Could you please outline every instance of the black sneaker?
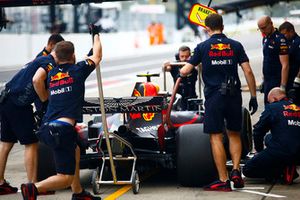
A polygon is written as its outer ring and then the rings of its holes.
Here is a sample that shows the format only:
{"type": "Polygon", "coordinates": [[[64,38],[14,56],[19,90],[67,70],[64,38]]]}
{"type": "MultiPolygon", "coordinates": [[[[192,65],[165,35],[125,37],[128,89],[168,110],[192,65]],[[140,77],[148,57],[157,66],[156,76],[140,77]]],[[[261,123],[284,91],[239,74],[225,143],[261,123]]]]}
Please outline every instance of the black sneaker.
{"type": "Polygon", "coordinates": [[[243,188],[244,186],[244,180],[242,179],[241,172],[239,170],[235,169],[233,169],[230,175],[230,179],[234,184],[234,188],[243,188]]]}
{"type": "Polygon", "coordinates": [[[73,193],[72,198],[71,200],[101,200],[101,197],[94,196],[90,193],[87,191],[83,190],[82,192],[77,194],[75,193],[73,193]]]}
{"type": "Polygon", "coordinates": [[[18,189],[17,187],[12,187],[5,179],[4,182],[1,186],[0,184],[0,195],[4,195],[9,194],[17,193],[18,189]]]}
{"type": "Polygon", "coordinates": [[[22,184],[21,187],[21,191],[23,198],[23,200],[36,200],[37,198],[38,191],[36,187],[33,183],[28,183],[26,184],[22,184]]]}
{"type": "Polygon", "coordinates": [[[230,183],[230,181],[228,180],[224,182],[223,182],[219,180],[217,181],[216,181],[206,186],[205,185],[203,189],[207,191],[221,191],[228,192],[232,191],[230,183]]]}

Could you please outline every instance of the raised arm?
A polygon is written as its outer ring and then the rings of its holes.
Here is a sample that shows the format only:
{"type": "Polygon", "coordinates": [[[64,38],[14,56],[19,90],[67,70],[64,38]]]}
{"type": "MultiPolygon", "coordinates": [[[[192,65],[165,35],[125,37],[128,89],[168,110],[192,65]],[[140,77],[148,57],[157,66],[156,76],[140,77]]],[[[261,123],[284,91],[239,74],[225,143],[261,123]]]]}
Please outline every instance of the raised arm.
{"type": "Polygon", "coordinates": [[[99,64],[102,59],[102,45],[101,43],[99,34],[95,34],[93,39],[94,39],[93,48],[93,55],[89,56],[88,58],[90,59],[95,63],[96,67],[100,65],[99,64]]]}

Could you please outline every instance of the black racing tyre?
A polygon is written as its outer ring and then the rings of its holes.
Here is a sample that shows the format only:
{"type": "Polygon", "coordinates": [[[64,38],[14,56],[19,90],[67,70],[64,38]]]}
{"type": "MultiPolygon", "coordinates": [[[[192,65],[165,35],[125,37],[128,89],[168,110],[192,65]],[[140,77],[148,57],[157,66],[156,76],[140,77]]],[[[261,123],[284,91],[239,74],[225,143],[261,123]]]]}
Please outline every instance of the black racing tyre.
{"type": "Polygon", "coordinates": [[[98,182],[100,178],[100,167],[98,167],[93,171],[92,176],[92,186],[93,192],[95,195],[100,194],[100,184],[98,182]]]}
{"type": "Polygon", "coordinates": [[[54,159],[52,151],[48,146],[43,143],[39,143],[38,152],[38,163],[37,176],[37,180],[40,181],[41,181],[51,176],[56,174],[55,162],[54,159]]]}
{"type": "Polygon", "coordinates": [[[181,185],[186,186],[202,186],[208,184],[217,179],[217,173],[212,154],[210,142],[209,135],[203,133],[203,124],[194,124],[190,125],[181,126],[178,130],[176,139],[177,151],[177,170],[178,180],[181,185]]]}
{"type": "Polygon", "coordinates": [[[249,111],[244,107],[242,107],[242,124],[241,133],[242,151],[242,158],[245,158],[249,152],[251,152],[253,147],[252,132],[252,128],[251,117],[249,111]]]}
{"type": "MultiPolygon", "coordinates": [[[[252,151],[253,146],[252,135],[252,127],[250,114],[248,110],[244,107],[242,107],[242,122],[240,136],[241,136],[242,150],[241,159],[245,159],[248,153],[252,151]]],[[[224,145],[226,152],[228,161],[229,160],[232,159],[231,158],[229,150],[229,144],[228,137],[226,133],[224,133],[224,145]]]]}
{"type": "Polygon", "coordinates": [[[132,190],[133,194],[138,194],[139,192],[140,186],[140,182],[138,172],[135,170],[133,173],[132,186],[132,190]]]}

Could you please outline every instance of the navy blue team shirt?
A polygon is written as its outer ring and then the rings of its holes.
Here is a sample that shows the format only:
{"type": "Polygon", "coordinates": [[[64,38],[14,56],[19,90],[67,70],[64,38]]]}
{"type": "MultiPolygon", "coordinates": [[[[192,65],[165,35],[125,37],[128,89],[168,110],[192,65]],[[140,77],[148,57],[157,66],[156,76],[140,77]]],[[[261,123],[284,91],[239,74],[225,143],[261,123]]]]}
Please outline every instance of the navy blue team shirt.
{"type": "Polygon", "coordinates": [[[289,88],[291,88],[295,78],[297,75],[299,71],[300,67],[300,38],[298,34],[294,34],[296,35],[289,41],[288,40],[289,50],[289,73],[288,84],[287,84],[289,88]]]}
{"type": "Polygon", "coordinates": [[[255,148],[258,152],[263,150],[263,143],[264,137],[270,129],[272,136],[270,142],[269,140],[267,148],[277,154],[284,156],[295,156],[299,155],[300,151],[300,106],[298,106],[288,99],[282,99],[284,100],[270,104],[266,104],[265,109],[261,115],[259,121],[254,125],[253,134],[255,148]]]}
{"type": "MultiPolygon", "coordinates": [[[[197,70],[193,68],[191,73],[186,77],[183,78],[181,83],[179,86],[177,93],[178,93],[184,97],[196,97],[195,84],[197,80],[198,71],[197,70]]],[[[177,80],[180,75],[180,71],[181,67],[177,66],[173,66],[175,67],[172,67],[170,72],[172,76],[174,83],[175,84],[177,80]]]]}
{"type": "Polygon", "coordinates": [[[214,34],[207,40],[197,45],[197,46],[194,50],[194,54],[188,62],[189,63],[195,66],[202,62],[202,73],[203,79],[205,86],[204,90],[205,98],[207,98],[220,89],[222,82],[226,81],[226,77],[234,77],[236,82],[236,88],[240,90],[240,86],[241,84],[239,79],[237,65],[246,62],[250,61],[249,60],[246,54],[242,45],[237,41],[228,38],[223,34],[214,34]]]}
{"type": "Polygon", "coordinates": [[[42,56],[46,56],[50,54],[51,53],[47,51],[45,47],[39,54],[37,54],[36,58],[42,56]]]}
{"type": "Polygon", "coordinates": [[[272,78],[281,79],[281,72],[282,66],[280,60],[279,55],[287,55],[288,53],[288,48],[286,39],[283,34],[281,34],[276,28],[274,32],[269,36],[264,37],[262,42],[263,44],[263,73],[264,77],[268,78],[272,78]]]}
{"type": "MultiPolygon", "coordinates": [[[[44,109],[45,109],[44,106],[48,104],[43,103],[39,98],[35,100],[34,103],[36,110],[39,111],[44,112],[43,108],[44,109]]],[[[47,56],[51,53],[47,51],[46,48],[43,48],[43,50],[37,54],[36,58],[40,57],[41,56],[47,56]]],[[[47,81],[48,80],[45,80],[45,86],[47,81]]]]}
{"type": "Polygon", "coordinates": [[[54,68],[55,64],[55,61],[52,55],[45,56],[37,58],[33,61],[27,64],[5,85],[6,89],[10,91],[9,96],[10,99],[15,105],[20,106],[26,106],[32,104],[35,100],[39,98],[33,86],[32,79],[38,68],[42,67],[47,73],[54,68]]]}
{"type": "Polygon", "coordinates": [[[86,79],[95,68],[95,65],[93,61],[89,59],[79,62],[76,65],[72,64],[66,64],[60,65],[54,68],[49,72],[48,76],[47,83],[49,90],[49,102],[47,110],[43,120],[45,122],[49,122],[57,119],[63,117],[65,117],[73,119],[77,122],[82,122],[82,107],[84,102],[85,84],[86,79]]]}

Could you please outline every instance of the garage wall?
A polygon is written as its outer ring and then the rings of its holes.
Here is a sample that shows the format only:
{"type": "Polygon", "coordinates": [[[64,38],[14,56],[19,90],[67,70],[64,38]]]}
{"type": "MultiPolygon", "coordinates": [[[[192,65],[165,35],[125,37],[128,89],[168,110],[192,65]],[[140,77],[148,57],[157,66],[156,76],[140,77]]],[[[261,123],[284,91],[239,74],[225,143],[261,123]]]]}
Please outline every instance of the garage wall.
{"type": "MultiPolygon", "coordinates": [[[[45,46],[50,35],[48,34],[0,34],[0,46],[1,44],[0,53],[1,57],[0,66],[2,68],[19,68],[27,62],[34,58],[43,48],[45,46]]],[[[110,59],[124,55],[128,55],[133,54],[139,49],[148,46],[148,38],[146,32],[128,32],[124,33],[101,34],[101,39],[103,47],[103,59],[110,59]]],[[[90,34],[61,34],[65,39],[73,42],[75,46],[76,56],[78,60],[82,58],[90,49],[92,45],[91,38],[90,34]]]]}

